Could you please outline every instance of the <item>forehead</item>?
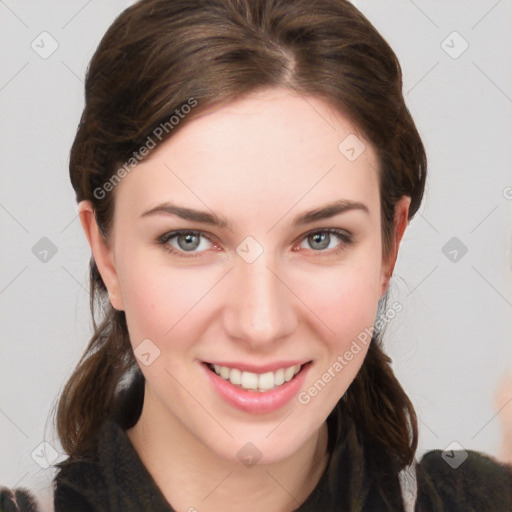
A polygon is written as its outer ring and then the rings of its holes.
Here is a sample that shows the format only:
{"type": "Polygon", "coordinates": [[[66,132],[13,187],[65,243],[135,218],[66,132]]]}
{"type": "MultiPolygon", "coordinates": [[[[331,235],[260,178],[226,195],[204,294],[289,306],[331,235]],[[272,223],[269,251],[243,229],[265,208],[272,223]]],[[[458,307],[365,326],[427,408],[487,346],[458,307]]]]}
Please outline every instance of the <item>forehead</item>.
{"type": "Polygon", "coordinates": [[[262,149],[267,154],[288,161],[303,161],[303,157],[317,158],[319,153],[336,158],[340,150],[339,143],[349,136],[356,137],[362,144],[364,138],[354,124],[333,106],[319,98],[297,93],[291,90],[282,88],[268,88],[253,93],[218,107],[208,109],[172,138],[174,147],[189,146],[192,137],[198,140],[194,150],[198,156],[210,153],[224,153],[227,160],[236,153],[240,143],[247,160],[253,157],[263,158],[262,149]]]}
{"type": "Polygon", "coordinates": [[[305,208],[329,201],[344,198],[356,201],[378,201],[378,163],[374,150],[350,121],[334,108],[318,98],[300,95],[287,89],[267,89],[207,111],[185,125],[138,165],[120,184],[116,193],[140,213],[160,201],[181,199],[196,206],[209,206],[209,202],[222,207],[237,203],[249,209],[253,206],[283,209],[299,202],[305,208]]]}

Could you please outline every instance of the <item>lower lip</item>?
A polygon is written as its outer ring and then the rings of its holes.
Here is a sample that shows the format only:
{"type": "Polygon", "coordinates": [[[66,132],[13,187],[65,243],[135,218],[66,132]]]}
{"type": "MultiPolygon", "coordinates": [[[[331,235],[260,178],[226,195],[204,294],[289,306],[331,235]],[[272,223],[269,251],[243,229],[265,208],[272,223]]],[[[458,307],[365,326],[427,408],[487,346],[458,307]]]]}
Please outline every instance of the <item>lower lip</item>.
{"type": "Polygon", "coordinates": [[[226,402],[238,409],[253,414],[260,414],[269,413],[278,410],[293,399],[298,393],[310,368],[311,363],[304,364],[300,371],[291,380],[272,390],[264,392],[254,391],[247,391],[236,386],[217,375],[214,371],[210,370],[206,362],[202,364],[213,386],[226,402]]]}

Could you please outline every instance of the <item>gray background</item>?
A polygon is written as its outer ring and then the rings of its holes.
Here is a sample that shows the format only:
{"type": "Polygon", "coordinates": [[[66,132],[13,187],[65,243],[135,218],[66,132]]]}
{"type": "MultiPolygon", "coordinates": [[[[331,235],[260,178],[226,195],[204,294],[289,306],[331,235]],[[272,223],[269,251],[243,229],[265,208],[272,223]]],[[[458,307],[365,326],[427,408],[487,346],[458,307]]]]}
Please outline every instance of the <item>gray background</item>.
{"type": "MultiPolygon", "coordinates": [[[[354,2],[390,43],[403,66],[405,97],[425,144],[429,160],[429,175],[424,205],[407,230],[392,283],[393,297],[405,306],[388,328],[385,342],[397,374],[416,407],[420,425],[420,454],[427,449],[446,447],[455,440],[463,447],[499,455],[501,433],[498,412],[492,402],[500,379],[512,369],[512,284],[511,279],[512,165],[512,1],[359,0],[354,2]]],[[[45,499],[55,471],[49,463],[64,459],[48,414],[90,338],[87,269],[89,250],[79,224],[73,192],[68,179],[68,155],[83,106],[83,75],[100,39],[117,14],[131,3],[127,0],[33,1],[0,0],[1,67],[0,71],[1,145],[0,202],[1,262],[0,285],[1,316],[0,403],[1,452],[0,485],[28,487],[45,499]],[[48,57],[53,44],[59,47],[48,57]],[[44,440],[52,446],[43,450],[44,440]]],[[[45,506],[50,509],[48,493],[45,506]]]]}

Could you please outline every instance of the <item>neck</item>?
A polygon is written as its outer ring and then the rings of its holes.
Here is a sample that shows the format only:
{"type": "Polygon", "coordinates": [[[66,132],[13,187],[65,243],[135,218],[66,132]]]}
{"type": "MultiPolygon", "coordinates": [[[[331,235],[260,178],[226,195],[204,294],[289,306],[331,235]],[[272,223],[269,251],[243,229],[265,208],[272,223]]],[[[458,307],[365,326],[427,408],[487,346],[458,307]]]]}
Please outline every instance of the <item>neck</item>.
{"type": "Polygon", "coordinates": [[[143,463],[173,509],[178,511],[225,512],[243,510],[247,512],[259,512],[263,510],[274,512],[290,512],[297,509],[307,498],[319,481],[328,463],[327,440],[327,426],[325,422],[297,451],[285,459],[270,464],[257,464],[248,468],[242,464],[219,457],[195,437],[174,417],[168,414],[163,422],[152,410],[152,405],[146,389],[143,411],[136,425],[127,431],[128,436],[143,463]]]}

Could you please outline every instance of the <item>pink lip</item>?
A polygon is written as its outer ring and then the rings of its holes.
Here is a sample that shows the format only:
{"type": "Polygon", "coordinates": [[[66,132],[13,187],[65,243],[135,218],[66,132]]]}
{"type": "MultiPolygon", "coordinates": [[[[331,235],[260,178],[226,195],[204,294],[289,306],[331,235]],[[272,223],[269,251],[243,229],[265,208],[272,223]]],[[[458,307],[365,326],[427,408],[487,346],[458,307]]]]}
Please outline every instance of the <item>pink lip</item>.
{"type": "Polygon", "coordinates": [[[251,414],[260,414],[269,413],[278,410],[293,399],[298,393],[312,364],[307,364],[289,381],[275,389],[267,392],[249,391],[242,389],[223,379],[210,369],[207,364],[203,362],[202,366],[214,388],[226,402],[238,409],[251,414]]]}
{"type": "Polygon", "coordinates": [[[253,365],[240,362],[212,361],[208,361],[209,364],[223,366],[230,368],[235,368],[244,371],[261,374],[272,371],[272,372],[276,371],[280,369],[285,369],[297,365],[301,366],[307,363],[309,361],[300,361],[297,360],[293,361],[280,361],[259,366],[257,365],[253,365]]]}

